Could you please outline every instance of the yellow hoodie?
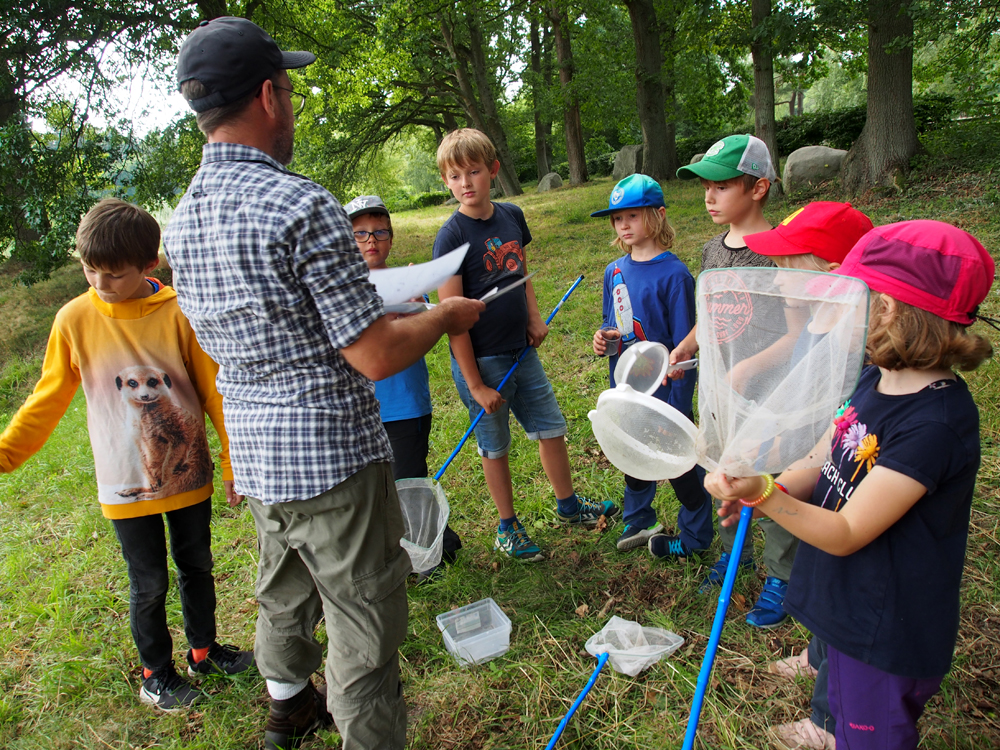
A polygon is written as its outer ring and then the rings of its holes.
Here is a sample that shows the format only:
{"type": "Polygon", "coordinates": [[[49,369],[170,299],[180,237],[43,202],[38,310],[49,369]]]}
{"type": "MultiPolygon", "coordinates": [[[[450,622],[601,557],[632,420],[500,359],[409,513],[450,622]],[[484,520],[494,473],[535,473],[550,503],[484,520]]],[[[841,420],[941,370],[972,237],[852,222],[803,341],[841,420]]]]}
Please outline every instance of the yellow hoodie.
{"type": "Polygon", "coordinates": [[[0,472],[12,472],[41,448],[68,407],[81,382],[87,399],[88,428],[95,460],[98,494],[104,516],[112,519],[135,518],[191,506],[211,496],[213,467],[206,439],[204,414],[208,413],[220,437],[223,480],[232,480],[221,398],[214,383],[218,367],[203,351],[177,303],[175,290],[164,286],[148,297],[111,304],[103,302],[92,289],[67,303],[57,314],[49,338],[41,377],[33,392],[0,437],[0,472]]]}

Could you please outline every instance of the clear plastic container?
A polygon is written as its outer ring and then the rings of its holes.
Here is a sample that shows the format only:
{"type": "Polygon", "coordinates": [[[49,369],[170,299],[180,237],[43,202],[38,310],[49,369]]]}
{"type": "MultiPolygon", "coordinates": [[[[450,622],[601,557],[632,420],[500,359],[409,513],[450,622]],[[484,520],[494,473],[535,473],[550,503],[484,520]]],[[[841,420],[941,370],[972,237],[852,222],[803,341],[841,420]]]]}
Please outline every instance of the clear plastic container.
{"type": "Polygon", "coordinates": [[[473,664],[480,664],[502,655],[509,649],[511,622],[491,597],[436,616],[436,622],[443,635],[447,650],[457,658],[459,666],[464,667],[473,664]]]}

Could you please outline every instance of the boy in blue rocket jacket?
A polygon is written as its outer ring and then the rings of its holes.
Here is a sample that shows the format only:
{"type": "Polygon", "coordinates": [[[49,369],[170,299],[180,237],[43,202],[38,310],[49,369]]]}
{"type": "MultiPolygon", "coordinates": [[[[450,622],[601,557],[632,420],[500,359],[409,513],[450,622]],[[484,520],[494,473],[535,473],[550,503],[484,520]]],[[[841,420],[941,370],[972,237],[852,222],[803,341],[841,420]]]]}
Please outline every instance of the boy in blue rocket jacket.
{"type": "MultiPolygon", "coordinates": [[[[608,208],[590,214],[595,217],[610,215],[616,237],[611,244],[627,253],[607,266],[604,277],[603,328],[618,328],[622,336],[609,361],[611,387],[615,387],[614,371],[619,355],[633,342],[643,340],[659,342],[672,349],[689,333],[695,322],[694,279],[684,263],[668,250],[673,244],[674,231],[666,218],[663,194],[658,184],[646,175],[633,174],[617,184],[611,194],[608,208]]],[[[652,506],[657,484],[625,475],[624,516],[625,527],[617,542],[618,549],[624,551],[647,545],[653,557],[664,559],[684,557],[708,548],[713,537],[712,502],[703,489],[703,470],[696,468],[670,482],[682,506],[678,514],[679,536],[665,535],[652,506]]],[[[691,418],[696,373],[690,370],[682,378],[667,381],[653,395],[691,418]]],[[[604,336],[598,329],[592,341],[594,353],[602,356],[608,353],[604,336]]]]}

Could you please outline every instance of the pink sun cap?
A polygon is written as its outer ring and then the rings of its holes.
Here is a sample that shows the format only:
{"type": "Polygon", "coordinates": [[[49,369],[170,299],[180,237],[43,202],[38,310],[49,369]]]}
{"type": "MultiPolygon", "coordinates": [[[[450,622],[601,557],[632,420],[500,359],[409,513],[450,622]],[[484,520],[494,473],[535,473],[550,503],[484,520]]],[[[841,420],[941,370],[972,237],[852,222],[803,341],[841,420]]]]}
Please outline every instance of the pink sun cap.
{"type": "Polygon", "coordinates": [[[873,228],[858,241],[835,273],[860,279],[874,292],[879,292],[953,322],[965,325],[973,324],[978,305],[985,299],[994,281],[995,267],[993,259],[979,241],[967,232],[947,223],[931,220],[913,220],[873,228]]]}

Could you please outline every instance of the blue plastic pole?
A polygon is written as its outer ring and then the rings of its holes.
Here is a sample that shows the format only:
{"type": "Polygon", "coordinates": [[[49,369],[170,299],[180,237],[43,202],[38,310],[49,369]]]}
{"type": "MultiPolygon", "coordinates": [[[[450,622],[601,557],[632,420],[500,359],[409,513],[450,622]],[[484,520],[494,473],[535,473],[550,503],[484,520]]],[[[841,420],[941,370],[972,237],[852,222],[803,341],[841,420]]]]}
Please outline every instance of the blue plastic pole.
{"type": "Polygon", "coordinates": [[[741,511],[732,551],[721,591],[710,637],[699,674],[682,750],[692,750],[705,694],[713,666],[728,608],[752,514],[754,509],[744,506],[741,511]]]}
{"type": "MultiPolygon", "coordinates": [[[[479,413],[465,433],[456,447],[448,457],[445,462],[433,477],[434,481],[439,481],[441,477],[454,458],[460,451],[486,412],[484,407],[479,413]]],[[[550,323],[563,304],[583,280],[585,276],[581,274],[562,297],[545,321],[546,325],[550,323]]],[[[527,345],[518,355],[514,363],[495,390],[499,392],[508,381],[520,363],[521,359],[531,347],[527,345]]]]}
{"type": "Polygon", "coordinates": [[[595,683],[597,678],[609,658],[609,653],[603,653],[598,656],[598,664],[584,688],[558,726],[555,733],[546,747],[546,750],[553,750],[569,721],[581,704],[595,683]]]}

